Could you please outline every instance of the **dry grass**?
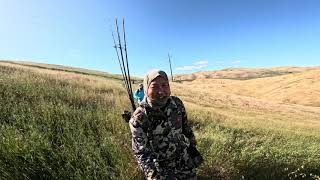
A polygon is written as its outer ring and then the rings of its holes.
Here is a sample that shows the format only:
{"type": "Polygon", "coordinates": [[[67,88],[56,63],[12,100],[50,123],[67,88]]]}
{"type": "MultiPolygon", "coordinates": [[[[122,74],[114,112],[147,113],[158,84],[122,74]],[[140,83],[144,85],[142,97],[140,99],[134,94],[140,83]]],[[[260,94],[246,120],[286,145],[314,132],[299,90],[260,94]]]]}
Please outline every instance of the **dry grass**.
{"type": "Polygon", "coordinates": [[[239,79],[243,80],[248,79],[252,79],[266,77],[270,77],[289,74],[303,72],[315,69],[319,69],[319,67],[276,67],[272,68],[230,68],[221,70],[213,71],[206,71],[194,73],[193,74],[175,75],[175,79],[178,80],[186,81],[190,81],[198,79],[239,79]]]}
{"type": "MultiPolygon", "coordinates": [[[[278,99],[272,99],[267,96],[260,95],[258,91],[263,91],[264,89],[273,88],[270,86],[279,86],[285,82],[291,82],[301,78],[299,77],[314,77],[314,79],[307,79],[304,85],[309,84],[309,81],[316,81],[319,70],[315,70],[303,74],[285,75],[287,76],[258,79],[242,81],[238,80],[215,79],[211,80],[196,80],[191,82],[173,83],[173,92],[191,105],[193,104],[192,109],[197,109],[197,106],[207,110],[216,112],[226,117],[225,121],[229,120],[235,125],[237,122],[243,126],[255,126],[259,127],[263,124],[267,126],[271,124],[273,128],[286,129],[290,130],[298,128],[312,129],[316,132],[320,127],[320,107],[313,107],[296,104],[284,103],[279,100],[289,98],[286,93],[279,92],[279,94],[274,94],[272,95],[278,99]],[[284,82],[279,82],[279,78],[284,82]]],[[[315,96],[311,97],[316,91],[314,92],[315,89],[307,89],[299,96],[295,96],[291,98],[301,97],[300,102],[306,102],[312,104],[320,102],[320,96],[315,96]]],[[[292,88],[293,93],[299,92],[299,90],[292,88]]],[[[320,91],[320,86],[315,86],[319,89],[320,91]]],[[[318,84],[320,85],[320,80],[318,80],[318,84]]]]}
{"type": "Polygon", "coordinates": [[[287,75],[276,77],[257,79],[246,81],[236,84],[236,83],[228,88],[238,91],[233,91],[234,93],[263,99],[270,100],[292,103],[305,105],[312,106],[320,106],[320,69],[312,70],[305,72],[294,74],[287,75]]]}
{"type": "Polygon", "coordinates": [[[129,165],[134,160],[131,154],[130,144],[126,143],[130,140],[129,128],[123,121],[120,114],[125,109],[129,109],[129,103],[120,81],[112,79],[107,79],[95,76],[83,75],[70,72],[41,69],[33,67],[0,63],[0,133],[1,137],[0,142],[0,179],[128,179],[128,174],[135,178],[140,178],[138,167],[129,165]]]}
{"type": "Polygon", "coordinates": [[[190,89],[198,90],[202,93],[208,93],[213,92],[213,95],[219,93],[226,94],[230,94],[256,98],[261,99],[267,101],[271,101],[312,106],[320,106],[320,69],[316,69],[292,74],[272,77],[247,80],[240,80],[218,79],[200,79],[193,81],[188,82],[184,82],[180,85],[186,86],[190,89]],[[204,91],[205,88],[208,91],[204,91]]]}
{"type": "Polygon", "coordinates": [[[264,78],[245,80],[217,79],[197,79],[193,81],[185,81],[178,83],[172,83],[172,92],[184,100],[200,141],[202,151],[208,161],[201,170],[201,174],[206,175],[209,171],[208,179],[221,175],[223,179],[237,179],[241,177],[245,179],[281,179],[285,178],[294,179],[304,178],[311,179],[318,179],[317,175],[307,175],[314,173],[319,174],[318,170],[320,157],[317,151],[320,140],[320,107],[316,107],[320,100],[318,95],[320,88],[319,69],[286,75],[264,78]]]}
{"type": "MultiPolygon", "coordinates": [[[[49,70],[58,71],[67,72],[85,75],[94,76],[105,78],[118,80],[122,80],[122,75],[120,74],[112,74],[100,71],[94,70],[89,70],[87,69],[70,67],[58,65],[48,64],[41,63],[37,63],[25,61],[12,61],[0,60],[0,63],[3,64],[8,64],[21,66],[28,67],[40,70],[49,70]]],[[[141,82],[141,79],[136,77],[133,77],[131,78],[133,82],[141,82]]]]}
{"type": "MultiPolygon", "coordinates": [[[[2,110],[0,132],[3,137],[0,141],[0,178],[13,177],[62,179],[68,177],[72,179],[98,179],[102,177],[106,179],[143,179],[130,150],[130,135],[127,124],[123,123],[120,116],[120,112],[125,109],[129,109],[130,105],[121,81],[99,76],[67,71],[56,70],[48,68],[39,68],[28,65],[0,62],[0,89],[2,94],[1,105],[2,110]],[[60,138],[59,146],[53,145],[51,137],[60,138]],[[53,127],[58,133],[50,131],[53,127]],[[6,165],[9,159],[12,165],[6,165]]],[[[178,83],[172,83],[172,92],[183,100],[186,105],[190,122],[193,126],[199,142],[199,148],[206,160],[199,170],[199,179],[301,179],[305,177],[311,179],[319,178],[320,160],[319,151],[320,137],[319,133],[320,125],[320,107],[306,106],[305,103],[314,105],[320,100],[313,96],[319,89],[319,70],[312,70],[288,75],[266,78],[247,80],[213,79],[198,79],[193,81],[178,83]],[[296,105],[284,100],[291,91],[294,96],[296,105]],[[278,87],[287,87],[291,83],[292,87],[284,88],[278,87]],[[301,87],[299,91],[294,87],[301,87]],[[308,89],[301,92],[301,88],[308,89]]]]}
{"type": "Polygon", "coordinates": [[[311,70],[305,72],[266,78],[246,80],[214,79],[199,79],[192,81],[185,81],[178,83],[171,83],[174,94],[182,98],[187,107],[190,119],[194,125],[201,149],[207,161],[205,165],[200,171],[204,177],[211,178],[222,177],[221,179],[270,179],[297,179],[301,178],[312,179],[319,179],[320,156],[318,144],[320,140],[320,107],[315,107],[319,102],[319,96],[314,96],[319,90],[319,70],[311,70]],[[296,83],[292,88],[274,88],[285,86],[296,83]],[[293,101],[298,104],[289,103],[293,101]],[[268,94],[264,92],[273,92],[268,94]]]}

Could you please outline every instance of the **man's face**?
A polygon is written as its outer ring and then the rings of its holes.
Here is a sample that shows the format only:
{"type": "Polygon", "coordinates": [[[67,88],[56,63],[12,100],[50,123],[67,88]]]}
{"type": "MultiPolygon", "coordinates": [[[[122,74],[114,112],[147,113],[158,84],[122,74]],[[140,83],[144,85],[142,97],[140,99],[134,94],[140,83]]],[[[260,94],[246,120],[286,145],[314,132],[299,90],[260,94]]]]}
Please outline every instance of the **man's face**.
{"type": "Polygon", "coordinates": [[[158,100],[164,97],[170,96],[171,93],[169,83],[167,80],[160,76],[159,76],[153,80],[148,88],[147,92],[147,96],[151,99],[156,100],[158,100]]]}

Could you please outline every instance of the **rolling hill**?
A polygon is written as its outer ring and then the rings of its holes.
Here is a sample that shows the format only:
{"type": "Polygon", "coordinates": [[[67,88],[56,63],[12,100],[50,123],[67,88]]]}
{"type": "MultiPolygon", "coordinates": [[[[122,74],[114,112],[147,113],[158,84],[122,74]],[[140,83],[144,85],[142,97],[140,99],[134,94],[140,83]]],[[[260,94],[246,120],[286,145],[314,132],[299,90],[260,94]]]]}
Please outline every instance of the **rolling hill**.
{"type": "MultiPolygon", "coordinates": [[[[242,96],[253,97],[259,99],[263,99],[269,101],[274,101],[312,106],[320,106],[320,68],[316,68],[289,74],[270,77],[243,80],[217,79],[203,79],[199,78],[191,82],[184,82],[183,85],[190,85],[200,90],[203,89],[211,89],[214,93],[218,92],[223,93],[229,93],[242,96]]],[[[230,75],[225,75],[230,77],[234,74],[230,75]]]]}
{"type": "Polygon", "coordinates": [[[320,67],[275,67],[273,68],[231,68],[214,71],[206,71],[189,74],[179,74],[174,76],[177,81],[192,81],[198,79],[235,79],[242,80],[259,78],[270,77],[289,74],[302,72],[315,69],[319,69],[320,67]]]}

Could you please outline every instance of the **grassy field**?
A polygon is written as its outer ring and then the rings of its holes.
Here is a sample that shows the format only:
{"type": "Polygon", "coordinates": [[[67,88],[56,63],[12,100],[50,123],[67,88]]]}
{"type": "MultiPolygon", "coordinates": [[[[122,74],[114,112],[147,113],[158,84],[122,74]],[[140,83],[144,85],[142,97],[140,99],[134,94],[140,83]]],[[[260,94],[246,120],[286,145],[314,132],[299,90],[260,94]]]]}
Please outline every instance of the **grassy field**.
{"type": "MultiPolygon", "coordinates": [[[[210,79],[179,83],[173,83],[173,93],[183,99],[189,111],[189,118],[194,124],[199,137],[201,151],[206,155],[206,164],[202,166],[201,173],[204,177],[208,173],[208,179],[214,178],[212,172],[216,172],[217,176],[223,179],[319,179],[320,169],[320,107],[316,107],[320,100],[317,96],[307,101],[314,106],[306,106],[299,104],[285,103],[283,96],[288,98],[288,93],[300,91],[294,88],[284,88],[287,92],[282,94],[280,88],[275,98],[266,98],[263,93],[259,94],[254,92],[272,86],[280,86],[299,79],[300,83],[304,88],[299,89],[305,94],[300,98],[301,102],[306,102],[310,95],[309,93],[317,93],[320,89],[318,74],[318,69],[300,74],[290,75],[269,78],[246,80],[210,79]],[[284,81],[283,82],[273,83],[280,78],[284,81]],[[311,86],[312,89],[303,89],[311,86]]],[[[292,95],[292,99],[298,98],[292,95]]]]}
{"type": "Polygon", "coordinates": [[[136,167],[131,165],[134,161],[130,152],[130,136],[128,128],[119,115],[122,110],[127,107],[127,100],[125,92],[120,82],[94,76],[88,76],[60,71],[27,68],[10,64],[0,64],[0,120],[1,124],[0,131],[0,179],[119,179],[125,179],[140,175],[136,167]]]}
{"type": "Polygon", "coordinates": [[[259,78],[272,77],[289,74],[293,74],[301,72],[309,71],[310,70],[319,69],[320,67],[293,67],[287,66],[289,67],[284,67],[262,68],[229,68],[220,70],[212,71],[202,71],[190,74],[178,74],[174,76],[176,80],[185,81],[191,81],[199,79],[230,79],[243,80],[254,79],[259,78]]]}
{"type": "MultiPolygon", "coordinates": [[[[122,110],[130,108],[127,96],[121,81],[116,78],[108,78],[100,76],[62,70],[57,68],[42,68],[28,65],[0,62],[0,179],[144,179],[131,152],[130,132],[128,126],[120,117],[122,110]]],[[[251,81],[238,81],[224,79],[207,82],[203,81],[197,81],[178,83],[172,83],[172,93],[182,98],[187,108],[189,118],[197,136],[200,150],[205,158],[205,162],[199,169],[199,179],[320,179],[320,108],[316,106],[307,106],[299,104],[286,103],[280,100],[271,101],[257,94],[250,95],[238,93],[246,91],[236,91],[234,84],[238,83],[259,84],[251,81]]]]}

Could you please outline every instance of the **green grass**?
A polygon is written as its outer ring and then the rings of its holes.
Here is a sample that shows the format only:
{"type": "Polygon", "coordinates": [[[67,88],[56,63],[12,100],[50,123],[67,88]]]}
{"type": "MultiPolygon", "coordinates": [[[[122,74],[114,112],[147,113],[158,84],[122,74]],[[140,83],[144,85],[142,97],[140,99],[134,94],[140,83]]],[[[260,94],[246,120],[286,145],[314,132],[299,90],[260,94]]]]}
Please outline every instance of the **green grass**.
{"type": "Polygon", "coordinates": [[[318,149],[320,140],[310,137],[288,136],[284,136],[278,133],[271,131],[263,131],[260,129],[241,129],[215,124],[209,124],[198,136],[200,144],[200,149],[205,156],[206,162],[201,169],[201,174],[211,178],[216,176],[225,177],[222,179],[291,179],[299,179],[299,177],[295,178],[296,175],[300,176],[305,175],[307,179],[312,179],[311,174],[319,175],[320,164],[319,163],[320,158],[318,149]],[[297,172],[295,171],[303,166],[305,168],[297,172]]]}
{"type": "MultiPolygon", "coordinates": [[[[315,133],[316,129],[303,128],[292,130],[293,127],[297,127],[297,125],[287,125],[287,127],[278,128],[277,121],[271,123],[266,121],[274,120],[272,118],[279,119],[287,123],[291,120],[277,114],[261,114],[267,119],[261,119],[265,123],[257,123],[246,120],[245,113],[254,114],[254,110],[246,112],[236,112],[232,107],[230,111],[224,106],[223,110],[216,108],[205,108],[186,101],[188,113],[189,111],[189,119],[192,123],[199,143],[199,147],[204,156],[206,161],[200,168],[199,176],[205,179],[272,179],[276,180],[281,179],[319,179],[320,171],[320,135],[315,133]],[[238,115],[238,119],[234,119],[233,112],[238,115]]],[[[261,117],[257,116],[260,120],[261,117]]]]}
{"type": "MultiPolygon", "coordinates": [[[[42,71],[34,67],[25,68],[12,65],[0,65],[0,179],[144,179],[131,152],[131,137],[128,125],[121,118],[120,113],[125,109],[129,109],[130,105],[125,91],[121,83],[117,80],[81,74],[73,72],[65,72],[49,70],[42,71]]],[[[197,137],[199,149],[205,158],[205,163],[199,167],[199,179],[319,179],[320,171],[320,136],[316,134],[317,127],[309,131],[310,125],[300,127],[298,122],[305,117],[301,112],[295,120],[295,111],[292,116],[286,112],[276,113],[272,111],[239,109],[234,107],[215,105],[211,102],[202,102],[205,106],[199,105],[193,98],[184,96],[189,118],[197,137]],[[268,124],[262,121],[269,120],[268,124]]],[[[317,117],[310,119],[316,121],[317,117]]]]}
{"type": "Polygon", "coordinates": [[[125,106],[121,99],[126,99],[126,94],[118,82],[108,81],[96,87],[78,83],[70,79],[58,78],[50,75],[35,73],[16,68],[0,66],[0,136],[0,179],[117,179],[125,179],[139,175],[136,167],[129,164],[134,161],[131,154],[129,129],[119,115],[125,106]]]}

